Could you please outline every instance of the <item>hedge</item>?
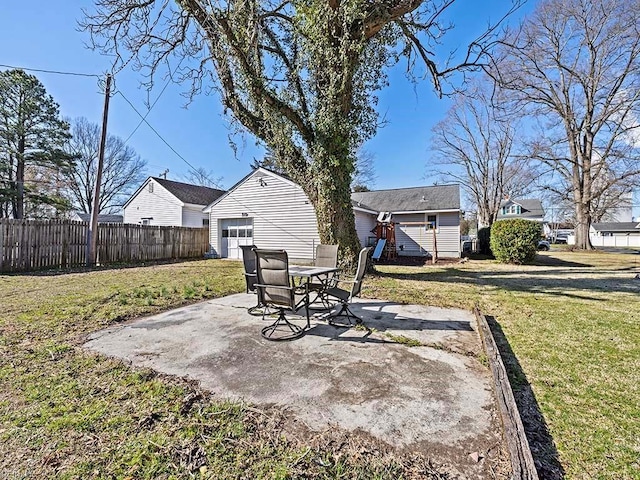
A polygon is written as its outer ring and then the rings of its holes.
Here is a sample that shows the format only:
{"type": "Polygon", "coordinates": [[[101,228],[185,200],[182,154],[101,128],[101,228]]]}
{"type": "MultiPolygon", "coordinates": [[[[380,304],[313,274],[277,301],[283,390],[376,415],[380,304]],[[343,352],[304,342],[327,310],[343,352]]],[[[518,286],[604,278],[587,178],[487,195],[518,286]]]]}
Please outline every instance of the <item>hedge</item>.
{"type": "Polygon", "coordinates": [[[497,260],[503,263],[521,264],[532,261],[536,255],[538,243],[541,237],[541,225],[533,221],[522,219],[509,219],[495,222],[492,226],[490,238],[490,243],[493,254],[497,260]]]}

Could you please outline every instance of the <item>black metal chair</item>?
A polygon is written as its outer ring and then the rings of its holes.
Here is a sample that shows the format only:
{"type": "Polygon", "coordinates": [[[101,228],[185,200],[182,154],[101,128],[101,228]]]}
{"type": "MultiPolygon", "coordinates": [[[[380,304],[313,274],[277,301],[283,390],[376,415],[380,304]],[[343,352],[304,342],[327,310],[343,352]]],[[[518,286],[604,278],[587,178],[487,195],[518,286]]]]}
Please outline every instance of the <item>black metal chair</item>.
{"type": "MultiPolygon", "coordinates": [[[[253,250],[257,248],[254,244],[247,246],[240,246],[242,251],[243,259],[244,273],[246,284],[246,293],[251,293],[249,292],[258,293],[255,284],[257,283],[256,262],[256,257],[253,250]]],[[[264,312],[260,309],[264,308],[258,301],[257,305],[248,308],[248,313],[252,315],[260,315],[264,312]]]]}
{"type": "Polygon", "coordinates": [[[365,274],[368,255],[372,247],[367,247],[360,250],[357,269],[354,278],[350,280],[337,278],[337,284],[351,284],[351,288],[347,290],[337,286],[329,288],[324,292],[327,297],[336,299],[339,303],[340,307],[337,313],[331,313],[328,318],[328,324],[335,324],[334,319],[340,317],[345,317],[348,321],[349,325],[353,325],[352,318],[356,325],[362,324],[362,319],[354,314],[350,308],[350,304],[352,303],[354,298],[360,294],[363,280],[365,274]]]}
{"type": "MultiPolygon", "coordinates": [[[[295,314],[296,308],[295,286],[291,285],[288,266],[288,257],[285,250],[272,250],[254,249],[257,265],[257,282],[255,286],[258,292],[259,304],[277,310],[278,315],[276,321],[261,330],[261,334],[265,339],[277,341],[299,338],[305,333],[305,329],[289,321],[284,312],[289,311],[295,314]]],[[[307,324],[309,323],[308,310],[307,311],[307,324]]],[[[263,312],[263,320],[267,313],[263,312]]]]}

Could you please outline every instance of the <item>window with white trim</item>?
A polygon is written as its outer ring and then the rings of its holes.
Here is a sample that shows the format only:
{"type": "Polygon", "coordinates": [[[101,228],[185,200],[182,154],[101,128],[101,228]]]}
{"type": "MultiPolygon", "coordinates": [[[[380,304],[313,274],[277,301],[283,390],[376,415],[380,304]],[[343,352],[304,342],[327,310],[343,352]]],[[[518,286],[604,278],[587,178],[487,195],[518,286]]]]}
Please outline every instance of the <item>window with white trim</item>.
{"type": "Polygon", "coordinates": [[[426,215],[426,230],[430,230],[437,229],[438,227],[438,219],[437,214],[432,214],[434,215],[426,215]]]}
{"type": "Polygon", "coordinates": [[[517,215],[521,214],[521,206],[516,204],[512,204],[502,208],[502,211],[503,215],[517,215]]]}

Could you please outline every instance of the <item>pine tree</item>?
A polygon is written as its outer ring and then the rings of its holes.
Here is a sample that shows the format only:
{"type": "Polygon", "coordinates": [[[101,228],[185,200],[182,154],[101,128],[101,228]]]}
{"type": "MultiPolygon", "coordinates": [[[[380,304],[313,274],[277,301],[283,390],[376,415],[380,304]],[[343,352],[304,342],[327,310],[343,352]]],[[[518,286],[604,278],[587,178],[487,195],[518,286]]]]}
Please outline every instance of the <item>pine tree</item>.
{"type": "Polygon", "coordinates": [[[69,203],[59,194],[59,190],[56,186],[56,180],[69,171],[74,159],[62,150],[65,142],[70,136],[69,125],[60,118],[59,106],[47,92],[42,84],[35,76],[27,74],[21,70],[15,69],[0,72],[0,216],[22,219],[31,211],[34,215],[43,216],[42,207],[65,208],[69,203]]]}

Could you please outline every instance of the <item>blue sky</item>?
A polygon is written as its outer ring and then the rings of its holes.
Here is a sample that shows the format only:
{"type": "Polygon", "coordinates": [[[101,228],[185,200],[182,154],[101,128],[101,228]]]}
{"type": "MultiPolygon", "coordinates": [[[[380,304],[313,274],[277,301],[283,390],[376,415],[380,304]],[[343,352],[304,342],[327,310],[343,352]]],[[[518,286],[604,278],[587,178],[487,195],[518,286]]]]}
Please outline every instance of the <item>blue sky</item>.
{"type": "MultiPolygon", "coordinates": [[[[77,22],[82,16],[81,8],[92,8],[91,0],[73,0],[61,1],[28,0],[20,2],[4,2],[0,19],[0,64],[41,69],[102,74],[111,69],[111,59],[87,48],[88,35],[77,30],[77,22]]],[[[391,188],[433,184],[437,179],[427,171],[425,166],[429,153],[431,127],[441,119],[449,106],[448,99],[438,99],[428,79],[414,85],[405,78],[406,64],[401,63],[390,71],[390,86],[379,93],[379,111],[388,123],[364,146],[375,157],[376,189],[391,188]]],[[[248,135],[238,140],[240,147],[236,158],[228,140],[229,128],[217,96],[199,96],[185,109],[186,99],[181,95],[188,87],[170,84],[146,119],[178,153],[195,166],[214,172],[215,178],[222,177],[221,186],[228,188],[249,172],[252,159],[262,157],[262,150],[256,147],[254,138],[248,135]]],[[[68,76],[31,72],[36,75],[59,104],[62,115],[70,118],[83,116],[96,123],[101,119],[103,100],[96,78],[68,76]]],[[[457,0],[447,16],[455,25],[455,29],[447,34],[441,50],[445,53],[463,47],[486,27],[488,21],[498,19],[510,6],[509,0],[457,0]]],[[[148,163],[148,174],[156,175],[169,168],[168,179],[180,180],[190,168],[143,123],[128,142],[148,163]]],[[[147,111],[145,100],[154,101],[164,86],[162,81],[150,94],[138,84],[143,78],[141,73],[127,68],[116,76],[116,86],[143,114],[147,111]]],[[[109,116],[109,132],[126,139],[139,123],[140,118],[120,95],[115,95],[111,100],[109,116]]],[[[531,0],[511,20],[517,21],[534,6],[536,0],[531,0]]]]}

